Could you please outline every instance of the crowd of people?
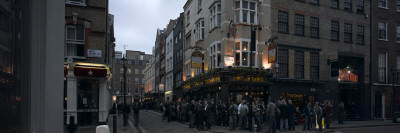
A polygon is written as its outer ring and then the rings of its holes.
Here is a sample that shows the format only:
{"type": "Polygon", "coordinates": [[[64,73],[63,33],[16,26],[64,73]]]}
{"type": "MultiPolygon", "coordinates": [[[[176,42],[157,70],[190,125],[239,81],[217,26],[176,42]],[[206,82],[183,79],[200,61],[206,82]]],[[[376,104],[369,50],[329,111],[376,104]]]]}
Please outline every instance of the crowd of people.
{"type": "MultiPolygon", "coordinates": [[[[199,131],[208,130],[213,126],[221,126],[228,130],[234,131],[235,130],[243,130],[258,131],[262,130],[263,125],[268,125],[268,132],[285,131],[295,131],[295,125],[303,124],[303,131],[312,130],[312,121],[316,119],[316,124],[322,125],[322,119],[324,118],[325,129],[330,129],[330,123],[331,115],[333,111],[332,106],[327,103],[323,104],[316,102],[313,108],[310,102],[300,111],[300,107],[296,107],[291,100],[287,100],[285,99],[274,101],[270,99],[267,103],[257,100],[252,103],[251,110],[248,103],[245,99],[239,104],[232,102],[230,104],[220,101],[216,102],[213,99],[209,100],[197,100],[177,102],[164,102],[160,104],[160,110],[163,116],[162,119],[168,122],[172,121],[189,122],[189,128],[197,128],[199,131]],[[250,121],[247,117],[251,117],[250,121]]],[[[338,107],[338,120],[339,124],[343,124],[344,110],[344,106],[342,102],[338,107]]],[[[322,131],[321,125],[319,130],[322,131]]]]}

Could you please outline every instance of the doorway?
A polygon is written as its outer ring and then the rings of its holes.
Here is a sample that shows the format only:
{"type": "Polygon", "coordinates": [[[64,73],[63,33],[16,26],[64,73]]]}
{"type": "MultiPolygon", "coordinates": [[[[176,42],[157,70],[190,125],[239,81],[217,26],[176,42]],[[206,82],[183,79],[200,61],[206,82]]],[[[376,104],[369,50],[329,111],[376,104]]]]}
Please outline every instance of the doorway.
{"type": "Polygon", "coordinates": [[[375,97],[375,118],[382,118],[382,93],[379,89],[377,92],[376,90],[375,97]]]}

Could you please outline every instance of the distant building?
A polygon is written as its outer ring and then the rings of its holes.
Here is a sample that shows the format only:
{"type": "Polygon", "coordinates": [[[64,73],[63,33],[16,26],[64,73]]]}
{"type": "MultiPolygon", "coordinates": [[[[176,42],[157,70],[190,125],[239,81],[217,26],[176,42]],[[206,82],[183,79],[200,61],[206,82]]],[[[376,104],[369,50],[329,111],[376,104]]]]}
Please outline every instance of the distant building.
{"type": "Polygon", "coordinates": [[[184,40],[184,13],[180,13],[180,16],[176,19],[176,23],[173,29],[173,37],[174,39],[173,48],[173,94],[174,100],[182,99],[186,99],[185,98],[183,95],[183,89],[181,85],[183,80],[183,56],[184,46],[183,48],[184,40]]]}
{"type": "Polygon", "coordinates": [[[112,81],[115,92],[115,94],[117,97],[117,101],[115,101],[119,104],[122,104],[124,99],[124,95],[126,96],[125,99],[127,104],[132,104],[132,102],[140,102],[143,97],[145,81],[145,70],[144,72],[147,62],[148,64],[151,59],[151,55],[147,55],[143,52],[137,51],[133,51],[127,50],[126,52],[126,56],[125,60],[116,58],[114,61],[113,81],[112,81]],[[125,64],[126,68],[126,77],[124,81],[124,71],[123,64],[125,64]],[[125,83],[125,87],[124,89],[124,85],[125,83]]]}
{"type": "Polygon", "coordinates": [[[166,37],[166,55],[165,70],[166,74],[165,87],[165,96],[164,100],[167,101],[172,101],[173,99],[173,81],[174,75],[172,70],[173,70],[173,48],[175,43],[174,38],[174,34],[173,29],[175,25],[176,21],[177,20],[170,20],[170,21],[167,27],[165,35],[166,37]]]}
{"type": "Polygon", "coordinates": [[[123,56],[122,51],[115,51],[115,59],[121,59],[123,56]]]}

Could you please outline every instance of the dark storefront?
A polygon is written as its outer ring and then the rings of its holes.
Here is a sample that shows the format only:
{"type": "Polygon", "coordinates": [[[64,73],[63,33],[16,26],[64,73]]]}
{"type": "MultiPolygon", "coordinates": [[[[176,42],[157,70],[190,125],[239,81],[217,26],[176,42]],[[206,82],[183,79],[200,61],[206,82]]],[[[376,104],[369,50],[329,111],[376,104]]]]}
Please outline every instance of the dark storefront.
{"type": "Polygon", "coordinates": [[[346,111],[345,118],[348,119],[353,119],[360,120],[369,118],[369,113],[370,108],[369,104],[369,98],[367,98],[370,93],[368,93],[368,89],[363,81],[364,81],[364,63],[363,58],[359,57],[345,56],[339,56],[338,60],[339,76],[338,75],[339,93],[338,98],[339,102],[343,102],[345,106],[345,113],[346,111]]]}

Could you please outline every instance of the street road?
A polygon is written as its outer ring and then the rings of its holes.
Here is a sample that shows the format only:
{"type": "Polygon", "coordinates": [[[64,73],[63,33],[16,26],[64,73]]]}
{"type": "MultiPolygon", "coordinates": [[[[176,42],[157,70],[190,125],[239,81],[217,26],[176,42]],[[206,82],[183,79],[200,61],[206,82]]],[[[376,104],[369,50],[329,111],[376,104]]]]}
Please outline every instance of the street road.
{"type": "Polygon", "coordinates": [[[336,131],[340,131],[342,133],[399,133],[400,131],[400,125],[396,126],[388,126],[372,127],[355,128],[349,128],[339,129],[336,131]]]}
{"type": "Polygon", "coordinates": [[[140,111],[139,120],[139,125],[143,128],[146,133],[199,133],[193,128],[191,129],[187,126],[183,124],[176,122],[169,122],[169,124],[166,120],[162,121],[160,116],[159,116],[145,112],[146,111],[140,111]]]}

